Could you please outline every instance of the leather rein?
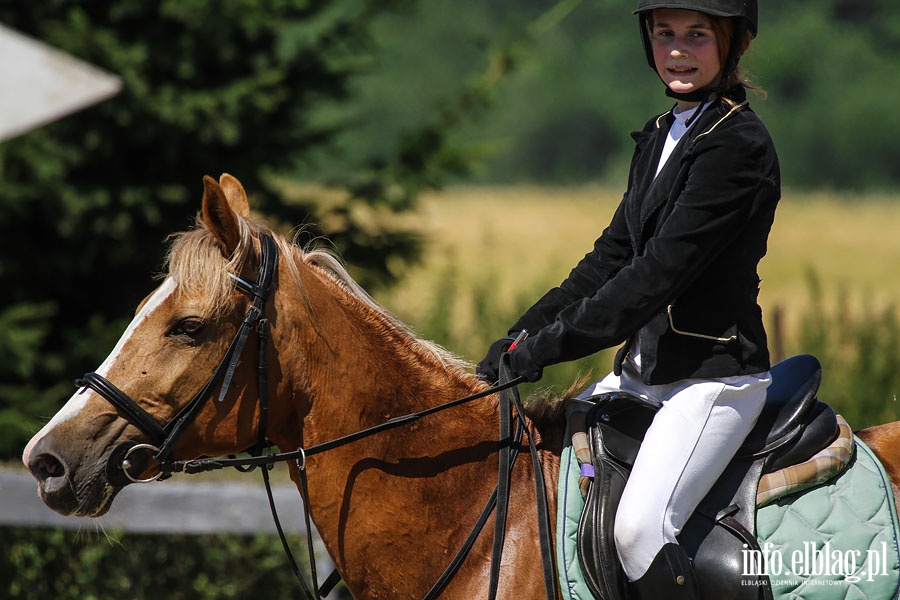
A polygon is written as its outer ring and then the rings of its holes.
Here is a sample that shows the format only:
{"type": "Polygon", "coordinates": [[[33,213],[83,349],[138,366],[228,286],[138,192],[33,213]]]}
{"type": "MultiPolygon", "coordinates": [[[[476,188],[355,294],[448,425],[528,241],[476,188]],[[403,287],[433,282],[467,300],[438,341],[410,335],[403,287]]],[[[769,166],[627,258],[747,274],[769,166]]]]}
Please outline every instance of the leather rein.
{"type": "MultiPolygon", "coordinates": [[[[431,600],[440,594],[462,564],[492,512],[497,509],[492,554],[489,598],[496,598],[510,489],[510,478],[526,427],[524,412],[516,387],[522,378],[511,379],[507,354],[501,362],[500,382],[489,389],[418,412],[393,418],[383,423],[317,445],[276,454],[267,438],[268,390],[266,350],[269,337],[269,323],[264,314],[278,263],[278,249],[271,235],[259,232],[261,252],[258,278],[254,285],[232,274],[238,289],[253,299],[239,328],[220,362],[208,380],[184,407],[167,424],[162,425],[127,394],[96,372],[87,373],[75,383],[79,388],[90,388],[109,402],[133,425],[149,438],[151,443],[123,442],[110,456],[122,457],[117,469],[132,483],[145,483],[170,477],[174,472],[195,473],[232,467],[244,472],[260,467],[275,525],[288,560],[307,598],[317,600],[328,594],[341,578],[335,570],[319,588],[317,580],[309,510],[306,462],[309,457],[415,421],[425,416],[500,392],[500,442],[498,482],[469,535],[443,573],[423,598],[431,600]],[[203,458],[183,461],[170,459],[173,447],[200,412],[216,386],[221,384],[218,401],[222,401],[226,395],[250,333],[255,327],[258,339],[257,375],[260,408],[259,412],[256,445],[248,450],[249,457],[203,458]],[[277,514],[268,471],[278,462],[293,462],[298,470],[302,494],[312,589],[308,587],[290,548],[277,514]],[[158,474],[142,480],[131,474],[132,458],[139,451],[152,452],[152,457],[158,464],[158,474]],[[512,430],[512,406],[516,408],[515,430],[512,430]]],[[[530,434],[528,442],[534,470],[544,582],[548,600],[557,597],[547,496],[537,448],[530,434]]]]}

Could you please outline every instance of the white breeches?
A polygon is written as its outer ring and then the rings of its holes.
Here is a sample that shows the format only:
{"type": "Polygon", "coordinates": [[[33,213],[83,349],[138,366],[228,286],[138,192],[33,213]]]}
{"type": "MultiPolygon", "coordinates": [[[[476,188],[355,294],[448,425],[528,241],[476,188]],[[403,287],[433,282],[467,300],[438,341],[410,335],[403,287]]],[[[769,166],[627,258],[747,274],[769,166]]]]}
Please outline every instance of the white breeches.
{"type": "Polygon", "coordinates": [[[620,390],[661,403],[661,407],[647,432],[620,502],[615,523],[615,540],[622,565],[629,580],[639,579],[646,571],[659,550],[667,543],[677,543],[676,537],[690,516],[724,470],[755,424],[762,409],[771,379],[768,373],[711,380],[691,379],[664,385],[644,385],[633,364],[626,360],[621,377],[610,374],[583,393],[581,397],[620,390]]]}

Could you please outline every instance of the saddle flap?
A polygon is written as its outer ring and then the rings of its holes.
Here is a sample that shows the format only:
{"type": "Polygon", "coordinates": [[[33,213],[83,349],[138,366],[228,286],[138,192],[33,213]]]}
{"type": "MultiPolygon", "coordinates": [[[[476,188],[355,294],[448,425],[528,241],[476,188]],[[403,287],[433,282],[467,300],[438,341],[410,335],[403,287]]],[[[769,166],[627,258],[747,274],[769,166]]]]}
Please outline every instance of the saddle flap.
{"type": "Polygon", "coordinates": [[[595,403],[588,416],[587,422],[603,431],[600,439],[606,453],[613,458],[630,467],[633,464],[645,434],[659,408],[658,404],[624,392],[616,392],[602,394],[586,399],[595,403]]]}

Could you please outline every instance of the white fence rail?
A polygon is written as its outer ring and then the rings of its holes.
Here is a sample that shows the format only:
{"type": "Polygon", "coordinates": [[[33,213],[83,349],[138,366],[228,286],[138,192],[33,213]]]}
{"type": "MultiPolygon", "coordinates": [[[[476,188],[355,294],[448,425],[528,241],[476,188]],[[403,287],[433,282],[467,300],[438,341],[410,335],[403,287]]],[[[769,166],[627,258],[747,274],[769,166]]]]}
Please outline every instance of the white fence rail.
{"type": "MultiPolygon", "coordinates": [[[[106,516],[95,519],[62,516],[48,509],[38,497],[36,482],[27,472],[13,470],[0,470],[0,525],[42,526],[93,530],[98,524],[106,529],[140,533],[184,533],[195,534],[225,532],[242,534],[276,533],[264,487],[259,477],[248,475],[248,483],[225,483],[191,482],[171,480],[144,485],[130,485],[119,494],[106,516]]],[[[294,485],[280,484],[272,487],[280,522],[287,533],[305,534],[301,497],[294,485]]]]}
{"type": "MultiPolygon", "coordinates": [[[[167,533],[200,534],[225,532],[238,534],[277,533],[260,475],[247,475],[247,483],[218,483],[170,480],[143,485],[130,485],[121,491],[107,514],[99,518],[65,517],[47,508],[38,496],[36,483],[29,473],[20,470],[0,469],[0,526],[54,527],[71,529],[94,530],[100,527],[108,531],[118,530],[137,534],[163,534],[167,533]]],[[[286,533],[306,535],[302,500],[296,487],[291,484],[273,485],[273,495],[281,524],[286,533]]],[[[318,573],[328,574],[334,568],[317,533],[312,530],[318,573]]],[[[295,555],[305,558],[306,548],[304,543],[294,549],[295,555]]]]}

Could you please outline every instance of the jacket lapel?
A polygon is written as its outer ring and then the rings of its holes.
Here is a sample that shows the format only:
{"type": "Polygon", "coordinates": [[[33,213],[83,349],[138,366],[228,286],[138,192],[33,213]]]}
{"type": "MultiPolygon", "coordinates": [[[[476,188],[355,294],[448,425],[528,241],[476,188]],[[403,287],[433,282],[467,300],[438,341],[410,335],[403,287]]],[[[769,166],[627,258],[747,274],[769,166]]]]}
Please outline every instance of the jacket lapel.
{"type": "Polygon", "coordinates": [[[669,161],[660,176],[654,179],[655,173],[672,119],[671,113],[667,113],[658,118],[656,129],[633,134],[638,146],[639,159],[636,163],[628,215],[633,247],[636,254],[642,252],[646,237],[644,229],[647,222],[668,197],[667,191],[670,186],[658,184],[660,178],[665,178],[674,157],[670,157],[669,161]]]}

